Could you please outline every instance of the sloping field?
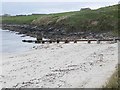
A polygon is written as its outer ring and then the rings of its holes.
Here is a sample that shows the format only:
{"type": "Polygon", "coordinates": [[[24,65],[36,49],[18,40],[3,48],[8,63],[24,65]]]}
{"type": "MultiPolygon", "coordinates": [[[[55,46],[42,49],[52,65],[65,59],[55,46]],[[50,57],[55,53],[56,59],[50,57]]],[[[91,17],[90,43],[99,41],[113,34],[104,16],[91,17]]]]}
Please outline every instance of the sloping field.
{"type": "Polygon", "coordinates": [[[71,32],[89,32],[98,32],[96,33],[103,32],[112,32],[113,36],[114,35],[118,34],[118,21],[119,17],[118,12],[119,8],[118,10],[119,3],[118,5],[115,5],[94,10],[84,10],[69,12],[60,13],[52,14],[44,14],[34,15],[20,16],[16,16],[2,17],[2,23],[11,24],[29,24],[41,27],[47,29],[49,29],[50,27],[54,28],[53,27],[60,30],[63,30],[68,33],[71,32]]]}

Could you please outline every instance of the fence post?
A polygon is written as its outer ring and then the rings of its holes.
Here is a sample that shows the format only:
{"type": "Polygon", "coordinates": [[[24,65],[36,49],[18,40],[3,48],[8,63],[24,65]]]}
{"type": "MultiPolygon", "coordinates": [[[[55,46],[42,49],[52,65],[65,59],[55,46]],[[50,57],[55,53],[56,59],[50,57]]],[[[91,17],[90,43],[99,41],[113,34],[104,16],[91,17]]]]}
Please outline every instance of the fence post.
{"type": "Polygon", "coordinates": [[[67,40],[65,40],[65,43],[69,43],[69,41],[67,40]]]}
{"type": "Polygon", "coordinates": [[[51,39],[49,42],[50,43],[52,43],[51,39]]]}
{"type": "Polygon", "coordinates": [[[42,44],[46,43],[44,42],[46,41],[42,41],[42,44]]]}
{"type": "Polygon", "coordinates": [[[91,42],[89,39],[88,41],[89,45],[91,42]]]}
{"type": "Polygon", "coordinates": [[[115,38],[113,38],[113,43],[117,43],[117,42],[115,38]]]}
{"type": "Polygon", "coordinates": [[[74,43],[77,43],[77,40],[75,40],[74,43]]]}
{"type": "Polygon", "coordinates": [[[58,43],[61,41],[57,40],[57,44],[58,43]]]}
{"type": "Polygon", "coordinates": [[[97,44],[100,44],[100,40],[97,40],[97,44]]]}

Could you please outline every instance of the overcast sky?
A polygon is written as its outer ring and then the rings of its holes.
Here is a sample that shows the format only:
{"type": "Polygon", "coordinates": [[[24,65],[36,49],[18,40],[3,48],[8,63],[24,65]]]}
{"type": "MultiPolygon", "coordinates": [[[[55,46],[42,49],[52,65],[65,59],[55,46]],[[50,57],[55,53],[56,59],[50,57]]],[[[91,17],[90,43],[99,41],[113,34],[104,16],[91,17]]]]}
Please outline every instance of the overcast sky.
{"type": "Polygon", "coordinates": [[[105,0],[107,1],[103,0],[0,0],[3,2],[118,2],[120,0],[105,0]]]}
{"type": "MultiPolygon", "coordinates": [[[[81,9],[82,8],[88,7],[92,9],[96,9],[102,7],[113,5],[117,4],[119,0],[106,0],[108,2],[105,2],[105,0],[56,0],[57,1],[53,0],[2,0],[2,12],[0,12],[0,14],[5,14],[5,13],[13,15],[24,14],[33,14],[31,13],[40,14],[56,13],[64,12],[73,11],[77,11],[81,9]]],[[[1,4],[0,6],[1,8],[1,4]]]]}

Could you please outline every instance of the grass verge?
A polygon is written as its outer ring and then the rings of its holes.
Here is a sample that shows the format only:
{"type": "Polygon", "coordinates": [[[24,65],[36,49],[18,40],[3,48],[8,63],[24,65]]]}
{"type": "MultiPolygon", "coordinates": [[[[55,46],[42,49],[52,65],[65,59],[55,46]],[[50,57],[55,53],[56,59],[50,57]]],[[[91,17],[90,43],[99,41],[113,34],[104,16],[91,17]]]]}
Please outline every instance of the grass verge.
{"type": "Polygon", "coordinates": [[[120,64],[119,64],[117,69],[116,70],[110,78],[108,82],[107,82],[105,86],[102,87],[104,88],[115,88],[113,89],[117,88],[119,90],[120,88],[120,64]]]}

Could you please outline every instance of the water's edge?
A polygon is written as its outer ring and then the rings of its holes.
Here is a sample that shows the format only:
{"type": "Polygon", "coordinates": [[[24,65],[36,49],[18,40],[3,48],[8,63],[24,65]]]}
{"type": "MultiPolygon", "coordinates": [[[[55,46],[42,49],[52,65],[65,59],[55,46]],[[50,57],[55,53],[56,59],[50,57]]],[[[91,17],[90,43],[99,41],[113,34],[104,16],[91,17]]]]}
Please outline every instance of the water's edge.
{"type": "Polygon", "coordinates": [[[33,49],[33,46],[37,45],[33,43],[27,43],[21,41],[24,39],[28,39],[35,40],[37,39],[29,36],[26,36],[23,34],[18,35],[17,33],[19,32],[8,31],[10,30],[4,30],[0,29],[0,38],[1,36],[0,44],[1,42],[0,47],[0,53],[14,53],[23,52],[31,49],[32,47],[33,49]]]}

